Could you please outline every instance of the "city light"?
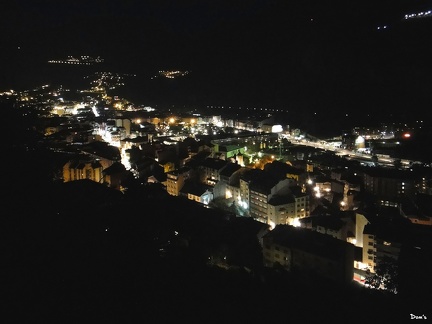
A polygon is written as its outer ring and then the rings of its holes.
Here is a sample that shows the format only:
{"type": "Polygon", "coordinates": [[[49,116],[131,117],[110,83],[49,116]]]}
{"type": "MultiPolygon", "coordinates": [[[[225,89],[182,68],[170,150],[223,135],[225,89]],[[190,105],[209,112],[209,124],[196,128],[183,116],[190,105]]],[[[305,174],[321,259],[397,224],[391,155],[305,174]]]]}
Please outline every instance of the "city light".
{"type": "Polygon", "coordinates": [[[413,298],[425,292],[429,281],[427,227],[432,227],[429,206],[431,190],[430,161],[420,162],[428,151],[430,119],[418,124],[428,104],[430,51],[426,45],[431,31],[421,26],[432,18],[432,13],[427,9],[400,12],[390,25],[390,9],[401,5],[374,5],[373,21],[361,14],[371,8],[334,8],[326,4],[319,7],[323,12],[312,18],[310,5],[296,10],[260,1],[240,13],[231,9],[200,4],[201,9],[152,4],[150,10],[138,1],[117,2],[95,20],[99,7],[87,4],[76,21],[77,7],[46,10],[30,1],[13,17],[13,10],[6,10],[11,44],[5,43],[2,78],[5,88],[49,80],[58,85],[33,86],[30,90],[0,92],[0,100],[5,103],[5,135],[12,135],[10,149],[16,158],[7,169],[5,206],[15,220],[18,214],[31,215],[32,222],[24,226],[25,216],[8,223],[12,246],[10,256],[21,259],[11,287],[18,310],[32,304],[38,315],[85,315],[90,308],[98,318],[119,318],[131,308],[161,322],[178,314],[160,309],[192,310],[191,316],[206,314],[212,307],[219,321],[268,316],[268,309],[279,309],[287,321],[311,321],[311,313],[332,315],[331,321],[358,317],[378,319],[377,312],[382,308],[389,322],[401,312],[407,317],[425,312],[413,298]],[[413,301],[414,309],[382,307],[388,299],[379,295],[338,288],[346,284],[396,292],[388,283],[395,272],[405,301],[413,301]],[[45,55],[62,52],[63,46],[78,54],[83,47],[110,58],[77,54],[49,59],[45,55]],[[323,303],[314,313],[298,294],[302,291],[323,303]],[[395,260],[398,268],[380,273],[386,254],[395,260]],[[21,280],[27,269],[21,265],[32,265],[30,280],[21,280]],[[150,287],[156,298],[144,298],[150,287]],[[234,317],[226,307],[242,311],[234,317]],[[136,71],[137,75],[107,71],[136,71]],[[365,43],[368,51],[354,51],[365,43]],[[100,298],[102,292],[109,292],[108,298],[100,298]],[[50,275],[60,268],[60,275],[50,275]],[[49,278],[42,282],[32,278],[49,278]],[[18,40],[23,47],[17,52],[18,40]]]}

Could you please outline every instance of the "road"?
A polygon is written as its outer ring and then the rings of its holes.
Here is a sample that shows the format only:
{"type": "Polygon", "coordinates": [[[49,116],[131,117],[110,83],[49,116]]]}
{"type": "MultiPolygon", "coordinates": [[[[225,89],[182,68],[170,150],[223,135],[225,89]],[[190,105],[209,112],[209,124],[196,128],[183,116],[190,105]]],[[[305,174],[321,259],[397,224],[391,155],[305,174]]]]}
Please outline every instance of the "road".
{"type": "MultiPolygon", "coordinates": [[[[311,141],[304,139],[298,141],[294,139],[293,143],[300,145],[310,146],[315,148],[335,152],[337,155],[346,157],[348,159],[352,159],[357,160],[366,164],[373,165],[373,155],[365,153],[357,152],[352,150],[348,150],[335,146],[330,143],[320,140],[319,142],[311,141]]],[[[376,155],[378,159],[378,164],[382,166],[390,167],[394,167],[396,158],[393,158],[388,156],[376,155]]],[[[402,159],[401,162],[401,166],[404,168],[409,168],[413,162],[419,162],[402,159]]]]}

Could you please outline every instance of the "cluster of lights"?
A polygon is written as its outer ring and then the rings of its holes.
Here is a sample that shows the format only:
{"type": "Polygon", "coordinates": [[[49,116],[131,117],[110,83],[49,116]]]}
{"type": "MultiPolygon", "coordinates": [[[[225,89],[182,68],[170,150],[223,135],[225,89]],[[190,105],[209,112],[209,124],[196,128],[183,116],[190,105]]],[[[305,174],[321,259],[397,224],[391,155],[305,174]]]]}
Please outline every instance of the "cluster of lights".
{"type": "Polygon", "coordinates": [[[161,70],[163,71],[159,71],[159,75],[164,77],[166,78],[173,79],[177,77],[185,76],[190,73],[188,72],[190,71],[182,71],[178,70],[174,71],[167,71],[161,70]]]}
{"type": "Polygon", "coordinates": [[[409,19],[420,18],[432,17],[432,10],[427,10],[429,11],[415,13],[411,14],[406,14],[404,17],[405,20],[409,19]]]}
{"type": "Polygon", "coordinates": [[[104,60],[98,56],[99,57],[94,58],[89,56],[81,56],[78,58],[72,56],[68,56],[66,59],[62,60],[49,60],[48,63],[61,64],[83,65],[92,65],[98,63],[102,63],[104,60]]]}
{"type": "Polygon", "coordinates": [[[214,109],[228,109],[226,110],[234,109],[252,111],[261,111],[280,112],[286,112],[286,110],[282,109],[269,108],[265,108],[261,107],[262,108],[250,107],[236,107],[226,106],[228,107],[222,106],[207,106],[207,108],[214,109]]]}
{"type": "Polygon", "coordinates": [[[0,92],[0,96],[13,96],[17,94],[14,90],[8,90],[10,91],[0,92]]]}
{"type": "MultiPolygon", "coordinates": [[[[82,103],[75,103],[77,104],[69,105],[57,105],[53,107],[52,112],[55,115],[60,115],[65,114],[76,115],[79,113],[79,109],[81,109],[85,108],[85,105],[82,103]]],[[[91,109],[94,111],[94,108],[91,109]]]]}
{"type": "Polygon", "coordinates": [[[137,76],[133,74],[123,74],[107,72],[96,72],[94,75],[90,76],[86,76],[87,79],[96,77],[92,82],[91,80],[91,84],[93,87],[93,91],[103,91],[106,89],[104,88],[111,89],[115,89],[121,86],[125,86],[124,80],[125,76],[137,76]]]}

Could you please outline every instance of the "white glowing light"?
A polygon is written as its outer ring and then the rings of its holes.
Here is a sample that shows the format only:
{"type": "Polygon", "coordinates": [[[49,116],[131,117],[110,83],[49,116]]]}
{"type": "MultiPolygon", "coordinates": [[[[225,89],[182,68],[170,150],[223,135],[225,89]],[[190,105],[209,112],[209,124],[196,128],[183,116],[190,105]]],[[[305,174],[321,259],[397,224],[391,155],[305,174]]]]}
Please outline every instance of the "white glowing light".
{"type": "Polygon", "coordinates": [[[279,133],[283,131],[283,129],[281,125],[273,125],[272,128],[272,133],[279,133]]]}

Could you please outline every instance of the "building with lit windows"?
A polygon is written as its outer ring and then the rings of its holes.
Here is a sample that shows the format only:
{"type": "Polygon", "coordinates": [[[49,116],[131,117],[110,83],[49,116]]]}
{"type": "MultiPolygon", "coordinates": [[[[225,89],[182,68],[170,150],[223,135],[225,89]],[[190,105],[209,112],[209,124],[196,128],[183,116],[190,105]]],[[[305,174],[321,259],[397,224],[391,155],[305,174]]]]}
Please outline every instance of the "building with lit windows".
{"type": "Polygon", "coordinates": [[[353,244],[358,247],[363,248],[363,232],[364,228],[369,222],[365,216],[355,211],[338,211],[338,212],[322,214],[318,214],[303,218],[299,220],[301,227],[307,228],[333,237],[353,244]]]}
{"type": "Polygon", "coordinates": [[[354,279],[360,282],[364,282],[366,276],[366,272],[369,268],[368,263],[373,263],[373,259],[366,263],[367,259],[364,255],[364,243],[367,247],[366,250],[370,249],[370,243],[369,236],[364,234],[365,226],[370,223],[365,216],[355,211],[338,211],[338,212],[327,214],[319,214],[299,219],[300,226],[320,233],[325,234],[337,239],[353,244],[356,257],[353,264],[354,270],[354,279]]]}
{"type": "Polygon", "coordinates": [[[325,198],[330,201],[331,201],[333,197],[332,186],[332,179],[326,176],[320,176],[315,178],[313,185],[313,193],[316,198],[325,198]]]}
{"type": "Polygon", "coordinates": [[[240,193],[239,182],[240,172],[238,172],[242,167],[238,164],[230,162],[220,171],[220,181],[215,184],[214,189],[214,197],[217,198],[231,199],[232,200],[238,202],[240,198],[240,193]]]}
{"type": "Polygon", "coordinates": [[[268,214],[268,210],[269,206],[268,203],[274,195],[278,194],[281,195],[289,193],[290,180],[286,178],[282,180],[272,177],[263,170],[259,178],[254,178],[249,184],[249,210],[250,216],[259,221],[269,224],[268,214]]]}
{"type": "Polygon", "coordinates": [[[269,198],[269,194],[267,190],[262,190],[259,188],[251,188],[250,191],[250,199],[249,208],[250,216],[259,221],[264,223],[268,223],[268,212],[267,214],[268,205],[267,203],[269,198]]]}
{"type": "Polygon", "coordinates": [[[213,186],[220,180],[220,173],[223,168],[229,163],[228,161],[215,158],[208,157],[199,164],[198,169],[200,176],[200,182],[206,184],[213,186]]]}
{"type": "Polygon", "coordinates": [[[308,173],[304,169],[298,168],[283,162],[275,160],[270,163],[265,164],[264,169],[265,171],[278,177],[291,179],[293,184],[294,185],[301,184],[305,183],[308,178],[308,173]]]}
{"type": "Polygon", "coordinates": [[[63,167],[63,181],[66,182],[78,180],[87,179],[100,183],[102,183],[103,179],[103,169],[102,165],[99,160],[87,159],[81,158],[83,159],[75,159],[67,162],[63,167]]]}
{"type": "Polygon", "coordinates": [[[213,199],[212,187],[208,185],[203,184],[192,181],[185,181],[184,185],[180,191],[179,195],[188,199],[200,203],[204,205],[208,205],[213,199]]]}
{"type": "Polygon", "coordinates": [[[318,232],[324,234],[328,235],[341,240],[347,241],[348,233],[348,227],[346,223],[339,216],[333,215],[321,214],[307,217],[299,220],[301,227],[310,229],[318,232]]]}
{"type": "Polygon", "coordinates": [[[230,162],[231,163],[228,163],[221,169],[219,173],[220,181],[225,183],[228,184],[233,183],[231,182],[235,181],[235,172],[242,168],[239,164],[230,162]]]}
{"type": "Polygon", "coordinates": [[[374,273],[376,268],[380,261],[389,258],[397,262],[408,229],[400,226],[403,224],[394,225],[394,223],[390,221],[380,221],[372,223],[366,225],[363,234],[363,262],[367,267],[370,272],[374,273]]]}
{"type": "Polygon", "coordinates": [[[116,118],[115,120],[115,124],[117,128],[122,129],[122,133],[124,134],[122,138],[123,139],[130,135],[131,133],[131,120],[128,118],[116,118]]]}
{"type": "Polygon", "coordinates": [[[245,207],[249,210],[250,198],[250,190],[249,186],[253,179],[259,177],[262,173],[263,171],[258,169],[242,168],[240,172],[239,184],[240,194],[240,200],[245,207]]]}
{"type": "Polygon", "coordinates": [[[190,178],[191,171],[190,168],[185,167],[178,170],[172,171],[166,173],[167,177],[167,182],[166,189],[168,193],[169,194],[175,196],[179,196],[180,192],[183,187],[186,180],[190,178]]]}
{"type": "Polygon", "coordinates": [[[416,193],[415,178],[410,171],[390,168],[365,168],[363,172],[363,183],[365,192],[376,196],[381,205],[388,206],[397,206],[401,198],[412,196],[416,193]]]}
{"type": "Polygon", "coordinates": [[[269,200],[268,205],[268,223],[272,228],[279,224],[298,225],[298,220],[305,217],[309,216],[310,209],[309,208],[309,194],[303,194],[295,195],[292,193],[282,195],[275,195],[269,200]]]}

